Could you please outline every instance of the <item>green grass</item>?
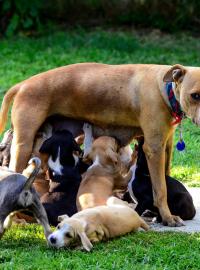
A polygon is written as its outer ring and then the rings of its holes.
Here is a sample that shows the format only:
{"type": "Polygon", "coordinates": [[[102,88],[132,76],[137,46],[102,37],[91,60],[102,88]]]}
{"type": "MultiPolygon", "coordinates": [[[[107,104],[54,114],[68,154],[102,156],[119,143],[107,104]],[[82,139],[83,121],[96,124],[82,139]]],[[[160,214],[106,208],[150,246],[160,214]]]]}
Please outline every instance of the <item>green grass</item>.
{"type": "Polygon", "coordinates": [[[0,269],[7,270],[15,269],[22,270],[34,269],[49,270],[65,269],[69,270],[73,269],[78,270],[87,269],[96,270],[121,269],[119,270],[128,269],[138,270],[155,269],[165,270],[169,269],[186,270],[199,269],[200,261],[200,234],[167,233],[147,232],[149,233],[138,232],[103,243],[96,244],[90,254],[84,251],[67,249],[55,250],[47,247],[40,227],[33,225],[23,226],[14,227],[2,238],[0,246],[0,269]]]}
{"type": "MultiPolygon", "coordinates": [[[[0,40],[0,90],[1,98],[7,89],[14,84],[32,75],[58,66],[79,62],[94,61],[114,64],[125,63],[149,63],[172,64],[179,63],[192,66],[200,66],[200,40],[187,33],[174,35],[164,35],[157,32],[113,31],[97,29],[92,31],[80,29],[66,32],[53,28],[52,33],[32,38],[20,36],[10,39],[0,40]]],[[[200,234],[162,233],[150,232],[146,233],[140,232],[107,242],[96,245],[92,252],[88,253],[75,250],[53,250],[47,247],[40,227],[33,225],[24,227],[18,226],[7,232],[0,243],[0,269],[117,269],[190,269],[200,269],[200,234]]],[[[184,130],[183,134],[186,145],[186,150],[183,154],[175,151],[172,166],[172,175],[190,185],[200,186],[200,130],[186,119],[183,124],[184,130]]],[[[178,141],[178,131],[174,140],[178,141]]]]}

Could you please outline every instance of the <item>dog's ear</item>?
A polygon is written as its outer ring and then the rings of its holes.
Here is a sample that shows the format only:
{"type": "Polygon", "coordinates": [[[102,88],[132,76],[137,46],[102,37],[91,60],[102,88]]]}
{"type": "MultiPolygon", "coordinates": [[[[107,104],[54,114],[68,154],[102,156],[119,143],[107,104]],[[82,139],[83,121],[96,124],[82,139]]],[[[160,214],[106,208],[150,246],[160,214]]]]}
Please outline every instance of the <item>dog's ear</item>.
{"type": "Polygon", "coordinates": [[[87,164],[91,164],[92,160],[93,161],[90,151],[89,153],[83,154],[83,162],[87,164]]]}
{"type": "Polygon", "coordinates": [[[168,72],[164,75],[163,80],[165,82],[180,82],[178,83],[182,82],[183,79],[185,75],[186,71],[186,69],[181,65],[177,64],[173,66],[167,71],[168,72]]]}
{"type": "Polygon", "coordinates": [[[73,149],[74,151],[78,151],[80,155],[82,152],[83,152],[80,147],[74,139],[73,144],[73,149]]]}
{"type": "Polygon", "coordinates": [[[77,231],[78,234],[81,240],[81,242],[85,250],[89,252],[93,247],[93,246],[89,239],[84,231],[77,231]]]}
{"type": "Polygon", "coordinates": [[[120,162],[119,154],[115,152],[111,149],[107,149],[106,151],[106,155],[109,161],[111,161],[113,165],[118,166],[120,162]]]}
{"type": "Polygon", "coordinates": [[[66,214],[64,215],[58,216],[58,220],[57,218],[58,222],[61,222],[65,219],[70,217],[66,214]]]}

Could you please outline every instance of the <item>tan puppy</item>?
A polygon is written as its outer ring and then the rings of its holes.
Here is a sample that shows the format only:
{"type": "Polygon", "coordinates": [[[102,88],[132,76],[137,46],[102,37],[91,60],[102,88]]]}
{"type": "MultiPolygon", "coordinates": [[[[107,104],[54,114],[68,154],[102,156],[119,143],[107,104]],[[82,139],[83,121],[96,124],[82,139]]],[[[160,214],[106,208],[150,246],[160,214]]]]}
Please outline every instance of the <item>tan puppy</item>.
{"type": "Polygon", "coordinates": [[[149,230],[149,227],[139,215],[125,203],[118,199],[117,204],[112,204],[114,203],[108,201],[108,205],[103,206],[99,206],[81,211],[75,214],[70,218],[65,215],[60,217],[59,221],[62,222],[57,226],[57,230],[52,233],[48,238],[49,244],[54,247],[59,248],[77,243],[78,240],[80,240],[85,250],[90,251],[93,247],[92,243],[93,243],[123,235],[136,230],[141,227],[145,230],[149,230]]]}
{"type": "Polygon", "coordinates": [[[135,136],[144,135],[145,140],[144,149],[148,162],[154,193],[154,203],[159,209],[164,224],[171,226],[181,225],[181,220],[177,217],[171,215],[167,203],[165,176],[165,161],[167,165],[166,171],[169,172],[174,127],[172,123],[174,120],[166,91],[166,81],[174,82],[174,91],[176,98],[180,103],[183,110],[196,124],[200,125],[200,68],[186,67],[179,65],[172,66],[139,64],[133,65],[109,65],[93,63],[84,63],[66,66],[48,71],[32,77],[14,86],[8,91],[3,100],[0,117],[0,131],[2,132],[5,126],[10,103],[14,99],[11,117],[14,129],[14,138],[11,151],[11,159],[10,168],[20,173],[25,168],[32,151],[33,143],[36,132],[49,115],[58,114],[92,123],[101,127],[101,134],[115,137],[121,142],[121,146],[127,145],[135,136]]]}
{"type": "Polygon", "coordinates": [[[121,172],[121,166],[120,157],[118,153],[118,143],[114,138],[106,136],[102,136],[93,141],[92,147],[90,151],[84,158],[93,162],[84,175],[80,185],[79,190],[77,196],[77,207],[78,211],[88,208],[94,207],[100,205],[106,205],[107,199],[114,194],[115,190],[126,190],[128,183],[131,178],[131,174],[126,177],[122,177],[121,172]]]}

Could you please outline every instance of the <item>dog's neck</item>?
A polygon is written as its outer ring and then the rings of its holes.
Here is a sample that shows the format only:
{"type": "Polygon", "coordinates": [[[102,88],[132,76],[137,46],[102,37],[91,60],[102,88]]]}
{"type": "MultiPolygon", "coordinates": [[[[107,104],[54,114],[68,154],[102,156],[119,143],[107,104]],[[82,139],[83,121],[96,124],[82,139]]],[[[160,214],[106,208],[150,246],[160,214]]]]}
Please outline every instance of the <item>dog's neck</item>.
{"type": "Polygon", "coordinates": [[[166,104],[170,110],[171,112],[172,117],[175,119],[172,123],[174,125],[180,123],[182,119],[183,119],[185,115],[181,108],[181,106],[175,95],[174,90],[175,90],[177,86],[176,86],[175,82],[167,82],[166,84],[165,82],[163,89],[161,90],[161,94],[166,104]]]}

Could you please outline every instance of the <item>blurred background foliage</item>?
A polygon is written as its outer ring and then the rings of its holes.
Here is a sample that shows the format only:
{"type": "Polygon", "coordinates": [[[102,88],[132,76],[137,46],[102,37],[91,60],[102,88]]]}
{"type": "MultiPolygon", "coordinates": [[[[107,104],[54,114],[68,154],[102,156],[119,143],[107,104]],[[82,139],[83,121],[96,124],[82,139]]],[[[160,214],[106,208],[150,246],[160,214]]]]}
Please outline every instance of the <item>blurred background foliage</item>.
{"type": "Polygon", "coordinates": [[[18,32],[22,31],[30,34],[34,31],[38,31],[47,25],[49,22],[61,24],[69,26],[75,26],[79,25],[84,26],[101,26],[106,25],[113,26],[132,26],[140,28],[147,28],[145,27],[156,28],[168,32],[175,32],[181,30],[191,30],[195,32],[199,32],[200,22],[200,1],[194,0],[108,0],[47,0],[0,0],[0,31],[2,35],[11,36],[18,32]]]}

